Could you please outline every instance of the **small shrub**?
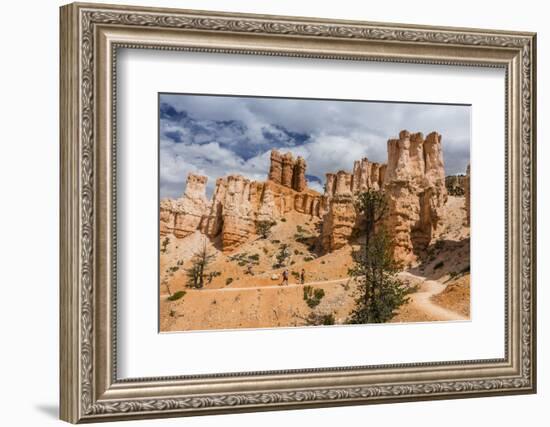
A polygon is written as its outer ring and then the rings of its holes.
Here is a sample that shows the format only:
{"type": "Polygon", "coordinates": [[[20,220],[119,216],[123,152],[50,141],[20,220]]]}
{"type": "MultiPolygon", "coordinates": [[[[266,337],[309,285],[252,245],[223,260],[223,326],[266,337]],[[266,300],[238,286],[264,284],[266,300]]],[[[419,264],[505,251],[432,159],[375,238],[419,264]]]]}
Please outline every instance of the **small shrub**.
{"type": "Polygon", "coordinates": [[[169,313],[170,317],[175,317],[176,315],[176,311],[172,310],[171,309],[169,313]]]}
{"type": "Polygon", "coordinates": [[[438,262],[436,265],[435,263],[434,270],[436,270],[442,268],[444,266],[444,262],[442,261],[438,262]]]}
{"type": "Polygon", "coordinates": [[[275,222],[267,220],[263,220],[265,221],[258,221],[256,224],[256,232],[262,239],[266,239],[270,234],[271,233],[271,229],[275,224],[275,222]]]}
{"type": "Polygon", "coordinates": [[[282,217],[284,218],[281,218],[281,222],[286,222],[287,221],[286,218],[282,217]]]}
{"type": "Polygon", "coordinates": [[[308,262],[314,260],[315,258],[313,256],[309,255],[305,257],[304,256],[304,261],[308,262]]]}
{"type": "Polygon", "coordinates": [[[256,254],[249,255],[249,254],[245,252],[246,253],[240,253],[229,257],[230,261],[237,262],[238,266],[243,267],[252,264],[257,265],[259,262],[260,255],[256,253],[256,254]]]}
{"type": "Polygon", "coordinates": [[[314,308],[320,304],[321,300],[325,295],[324,289],[318,288],[313,288],[312,286],[306,285],[303,290],[303,298],[306,303],[310,308],[314,308]]]}
{"type": "Polygon", "coordinates": [[[220,276],[221,274],[221,272],[217,271],[213,271],[215,272],[210,272],[207,277],[208,277],[208,283],[211,283],[214,278],[220,276]]]}
{"type": "Polygon", "coordinates": [[[170,301],[175,301],[181,299],[186,293],[186,291],[179,291],[177,292],[176,292],[172,295],[167,298],[170,301]]]}
{"type": "Polygon", "coordinates": [[[273,244],[279,244],[280,242],[280,240],[275,239],[271,241],[273,244]]]}
{"type": "Polygon", "coordinates": [[[225,284],[226,286],[230,285],[233,281],[233,278],[230,277],[226,279],[225,284]]]}
{"type": "Polygon", "coordinates": [[[301,225],[297,225],[296,228],[298,233],[302,233],[306,231],[305,230],[301,225]]]}
{"type": "Polygon", "coordinates": [[[322,324],[325,325],[334,325],[335,323],[335,319],[333,314],[331,313],[322,316],[322,324]]]}
{"type": "Polygon", "coordinates": [[[326,262],[327,261],[323,260],[322,259],[321,264],[326,264],[326,262]]]}
{"type": "Polygon", "coordinates": [[[329,325],[334,325],[335,323],[335,318],[333,314],[332,313],[324,314],[317,314],[313,312],[312,313],[311,312],[306,320],[308,325],[314,326],[329,325]]]}
{"type": "Polygon", "coordinates": [[[307,299],[306,302],[308,306],[309,307],[313,309],[314,308],[320,303],[320,300],[314,299],[307,299]]]}
{"type": "Polygon", "coordinates": [[[321,288],[316,288],[314,291],[314,296],[315,298],[320,300],[321,299],[325,296],[325,293],[323,289],[321,288]]]}
{"type": "Polygon", "coordinates": [[[299,279],[300,276],[299,272],[295,271],[293,271],[291,272],[292,276],[293,276],[297,279],[299,279]]]}
{"type": "Polygon", "coordinates": [[[161,246],[162,244],[161,251],[162,253],[166,253],[167,249],[167,245],[169,244],[170,240],[168,237],[165,237],[164,241],[163,239],[161,246]]]}

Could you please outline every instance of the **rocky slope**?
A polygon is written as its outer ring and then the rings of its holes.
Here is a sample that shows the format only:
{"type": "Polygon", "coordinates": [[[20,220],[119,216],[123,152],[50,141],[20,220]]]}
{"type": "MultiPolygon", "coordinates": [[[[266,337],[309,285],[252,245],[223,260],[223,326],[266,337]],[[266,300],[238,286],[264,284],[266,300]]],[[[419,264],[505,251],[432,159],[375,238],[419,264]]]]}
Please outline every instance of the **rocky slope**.
{"type": "MultiPolygon", "coordinates": [[[[358,249],[358,242],[353,239],[351,244],[327,253],[318,252],[310,245],[319,238],[321,218],[291,211],[277,221],[267,238],[252,238],[230,253],[222,251],[217,241],[222,238],[208,239],[199,229],[184,239],[167,236],[162,239],[168,239],[165,252],[160,257],[161,280],[160,295],[161,331],[170,331],[287,326],[302,326],[310,324],[309,317],[333,315],[335,324],[344,324],[354,306],[356,283],[348,277],[348,268],[352,266],[352,249],[358,249]],[[202,243],[207,243],[208,250],[214,257],[208,268],[208,277],[204,289],[187,288],[186,269],[190,267],[194,248],[201,247],[202,243]],[[298,275],[304,270],[305,284],[324,291],[325,295],[318,306],[310,309],[303,298],[303,289],[298,275]],[[277,265],[277,257],[284,242],[289,242],[289,256],[284,266],[277,265]],[[164,283],[165,279],[172,294],[181,290],[186,295],[176,301],[168,301],[168,288],[164,283]],[[281,286],[282,273],[286,269],[290,271],[289,286],[281,286]]],[[[409,304],[402,307],[392,322],[408,322],[450,320],[450,316],[440,317],[441,311],[429,303],[457,312],[451,316],[455,321],[468,316],[469,298],[468,294],[469,280],[469,229],[465,226],[464,197],[449,196],[431,244],[417,266],[399,276],[408,283],[420,285],[418,292],[409,304]],[[435,293],[433,280],[439,283],[435,293]],[[461,286],[453,286],[459,281],[461,286]]]]}

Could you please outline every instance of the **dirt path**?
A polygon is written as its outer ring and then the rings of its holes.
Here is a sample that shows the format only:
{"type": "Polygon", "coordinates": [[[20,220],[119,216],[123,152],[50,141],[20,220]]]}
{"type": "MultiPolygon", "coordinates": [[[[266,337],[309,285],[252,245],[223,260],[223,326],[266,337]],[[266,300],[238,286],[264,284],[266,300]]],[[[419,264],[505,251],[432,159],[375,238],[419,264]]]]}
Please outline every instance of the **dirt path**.
{"type": "Polygon", "coordinates": [[[425,280],[425,278],[405,272],[400,274],[402,276],[422,281],[419,291],[410,295],[411,302],[409,304],[416,309],[428,315],[443,321],[454,320],[468,320],[468,318],[455,311],[449,310],[434,303],[431,299],[431,297],[444,291],[446,287],[444,284],[434,280],[425,280]]]}
{"type": "MultiPolygon", "coordinates": [[[[298,284],[280,285],[279,283],[276,285],[259,286],[241,287],[210,288],[196,289],[190,289],[185,291],[205,293],[210,292],[222,292],[241,291],[271,289],[283,289],[296,288],[305,286],[310,285],[335,285],[347,282],[351,279],[348,278],[341,278],[343,279],[338,279],[323,281],[307,282],[303,284],[298,284]]],[[[168,297],[170,294],[161,294],[161,297],[168,297]]]]}
{"type": "MultiPolygon", "coordinates": [[[[434,280],[427,280],[421,276],[417,276],[407,272],[404,272],[398,275],[405,279],[412,279],[413,283],[419,283],[419,291],[410,295],[409,307],[430,317],[439,321],[462,320],[467,320],[469,319],[459,313],[445,308],[433,302],[431,297],[445,291],[446,285],[434,280]]],[[[189,289],[185,291],[199,294],[212,293],[220,293],[250,291],[270,289],[276,289],[281,290],[286,289],[299,288],[308,285],[324,286],[325,285],[339,285],[343,283],[349,282],[350,278],[343,278],[324,281],[315,281],[298,284],[281,285],[278,283],[273,285],[238,287],[213,288],[195,289],[189,289]]],[[[161,294],[161,298],[166,298],[170,294],[161,294]]]]}

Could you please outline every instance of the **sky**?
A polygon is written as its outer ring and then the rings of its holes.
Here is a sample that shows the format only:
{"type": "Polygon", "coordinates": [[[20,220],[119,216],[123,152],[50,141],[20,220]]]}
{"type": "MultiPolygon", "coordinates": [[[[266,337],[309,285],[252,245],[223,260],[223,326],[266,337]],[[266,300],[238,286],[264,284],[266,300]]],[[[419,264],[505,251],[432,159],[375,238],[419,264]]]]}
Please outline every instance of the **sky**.
{"type": "Polygon", "coordinates": [[[187,174],[191,172],[208,176],[207,195],[211,197],[217,178],[232,174],[240,174],[254,180],[265,181],[269,168],[270,153],[273,148],[305,157],[307,165],[306,176],[309,186],[322,192],[326,173],[341,170],[351,171],[354,161],[366,157],[375,162],[387,162],[387,139],[397,138],[402,129],[427,134],[435,130],[441,134],[446,175],[464,173],[470,157],[470,106],[438,104],[416,104],[360,101],[318,100],[176,94],[161,94],[159,98],[160,188],[160,198],[178,198],[184,193],[187,174]]]}

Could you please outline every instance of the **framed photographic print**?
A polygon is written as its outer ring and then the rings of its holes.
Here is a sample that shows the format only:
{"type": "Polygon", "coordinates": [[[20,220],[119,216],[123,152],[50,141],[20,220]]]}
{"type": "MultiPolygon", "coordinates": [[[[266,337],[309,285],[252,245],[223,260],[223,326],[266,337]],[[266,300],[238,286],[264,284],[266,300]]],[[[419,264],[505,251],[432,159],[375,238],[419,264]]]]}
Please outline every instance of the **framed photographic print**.
{"type": "Polygon", "coordinates": [[[71,4],[61,8],[61,419],[82,422],[528,393],[536,392],[535,181],[535,34],[529,33],[87,4],[71,4]]]}

